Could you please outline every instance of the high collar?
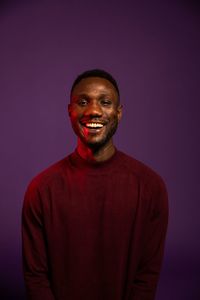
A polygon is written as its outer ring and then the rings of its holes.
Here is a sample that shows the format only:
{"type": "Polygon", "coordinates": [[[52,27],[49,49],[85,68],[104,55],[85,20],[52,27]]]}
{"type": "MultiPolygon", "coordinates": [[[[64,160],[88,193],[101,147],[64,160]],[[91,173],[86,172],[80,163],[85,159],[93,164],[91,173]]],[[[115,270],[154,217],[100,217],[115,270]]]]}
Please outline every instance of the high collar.
{"type": "Polygon", "coordinates": [[[100,162],[87,160],[81,157],[76,149],[69,157],[70,162],[73,167],[77,169],[86,171],[90,173],[104,173],[109,171],[115,169],[116,163],[118,159],[118,156],[120,156],[119,152],[116,148],[114,154],[108,159],[104,161],[100,162]]]}

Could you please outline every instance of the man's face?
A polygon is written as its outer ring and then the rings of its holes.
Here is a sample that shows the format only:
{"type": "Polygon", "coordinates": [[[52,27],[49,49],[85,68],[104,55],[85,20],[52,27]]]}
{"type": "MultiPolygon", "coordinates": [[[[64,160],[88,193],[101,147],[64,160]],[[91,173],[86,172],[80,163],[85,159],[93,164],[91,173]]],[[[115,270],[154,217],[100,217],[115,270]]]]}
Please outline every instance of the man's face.
{"type": "Polygon", "coordinates": [[[107,80],[103,78],[95,77],[90,77],[81,80],[74,88],[72,94],[71,101],[68,107],[69,114],[71,119],[72,126],[74,130],[80,141],[89,147],[93,147],[97,148],[108,144],[112,141],[112,137],[116,130],[121,116],[121,107],[119,104],[118,96],[117,92],[112,84],[107,80]]]}

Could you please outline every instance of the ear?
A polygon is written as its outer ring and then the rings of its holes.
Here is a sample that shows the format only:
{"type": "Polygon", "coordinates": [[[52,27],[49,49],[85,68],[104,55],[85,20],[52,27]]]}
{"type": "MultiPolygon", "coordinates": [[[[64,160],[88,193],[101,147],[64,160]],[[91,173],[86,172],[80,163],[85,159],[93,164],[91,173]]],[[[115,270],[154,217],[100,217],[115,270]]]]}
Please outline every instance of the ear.
{"type": "Polygon", "coordinates": [[[122,112],[123,106],[120,104],[119,104],[117,109],[118,121],[120,121],[122,116],[122,112]]]}
{"type": "Polygon", "coordinates": [[[68,114],[70,118],[71,115],[71,103],[69,103],[68,106],[68,114]]]}

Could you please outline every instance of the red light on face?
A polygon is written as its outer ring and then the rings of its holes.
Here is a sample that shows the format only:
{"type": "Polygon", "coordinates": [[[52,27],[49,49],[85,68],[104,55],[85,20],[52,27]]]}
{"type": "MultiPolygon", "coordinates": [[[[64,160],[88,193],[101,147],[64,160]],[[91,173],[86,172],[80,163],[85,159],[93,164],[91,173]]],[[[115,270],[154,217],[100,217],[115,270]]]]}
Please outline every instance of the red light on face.
{"type": "Polygon", "coordinates": [[[107,80],[102,78],[98,78],[85,78],[74,88],[71,102],[69,106],[69,109],[72,126],[76,134],[82,143],[90,147],[94,146],[98,147],[99,146],[105,145],[110,142],[112,137],[116,130],[121,113],[121,109],[118,103],[118,96],[112,84],[107,80]]]}

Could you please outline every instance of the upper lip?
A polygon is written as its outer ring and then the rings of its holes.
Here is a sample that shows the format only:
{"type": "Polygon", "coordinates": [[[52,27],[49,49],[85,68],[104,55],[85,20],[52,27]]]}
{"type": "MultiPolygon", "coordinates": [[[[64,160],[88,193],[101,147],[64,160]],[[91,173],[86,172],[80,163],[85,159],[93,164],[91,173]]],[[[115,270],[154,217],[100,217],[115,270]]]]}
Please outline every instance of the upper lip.
{"type": "Polygon", "coordinates": [[[105,121],[101,121],[91,120],[85,120],[81,121],[82,126],[83,125],[90,124],[99,124],[104,125],[107,123],[105,121]]]}

